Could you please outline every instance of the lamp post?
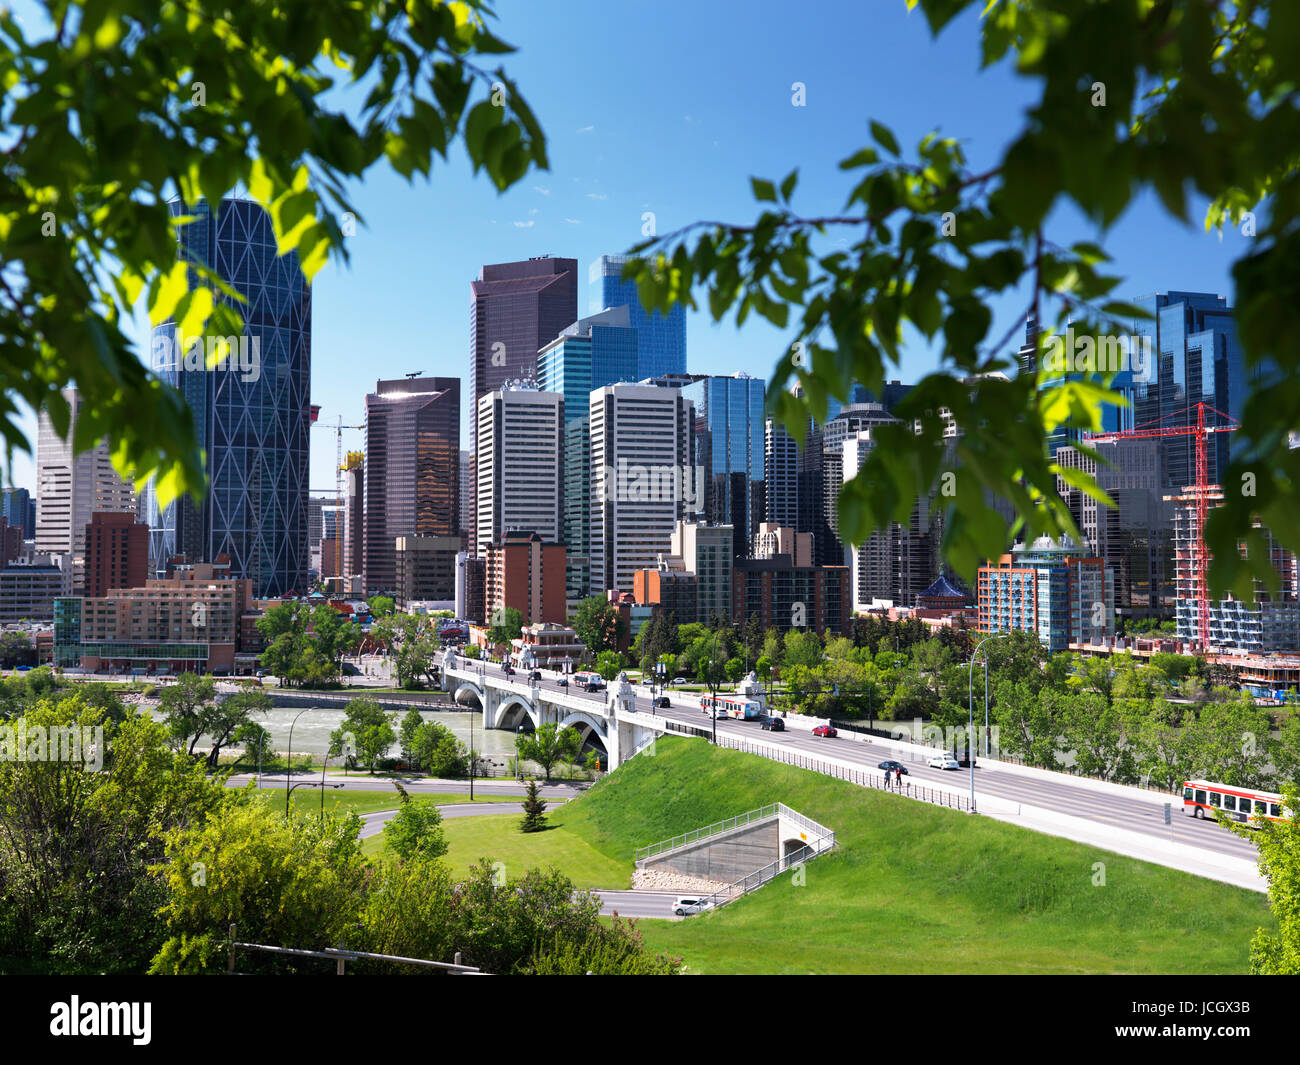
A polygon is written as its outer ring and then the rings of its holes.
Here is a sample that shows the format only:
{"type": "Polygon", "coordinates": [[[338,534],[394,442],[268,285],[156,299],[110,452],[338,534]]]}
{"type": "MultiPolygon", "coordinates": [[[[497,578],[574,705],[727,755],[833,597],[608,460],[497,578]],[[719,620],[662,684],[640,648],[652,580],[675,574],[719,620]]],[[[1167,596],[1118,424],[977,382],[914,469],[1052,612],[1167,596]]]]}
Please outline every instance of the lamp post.
{"type": "MultiPolygon", "coordinates": [[[[970,764],[970,791],[972,810],[974,809],[975,797],[974,771],[975,765],[975,749],[973,727],[973,670],[974,662],[984,644],[1003,635],[998,633],[986,637],[978,643],[971,657],[968,669],[968,705],[969,711],[968,756],[970,764]]],[[[985,656],[986,677],[985,700],[985,754],[988,758],[988,738],[987,663],[987,656],[985,656]]]]}
{"type": "Polygon", "coordinates": [[[293,789],[289,786],[292,764],[292,741],[293,729],[299,717],[306,713],[321,708],[312,706],[298,712],[292,720],[289,733],[286,772],[286,817],[289,816],[289,809],[290,795],[293,789]]]}

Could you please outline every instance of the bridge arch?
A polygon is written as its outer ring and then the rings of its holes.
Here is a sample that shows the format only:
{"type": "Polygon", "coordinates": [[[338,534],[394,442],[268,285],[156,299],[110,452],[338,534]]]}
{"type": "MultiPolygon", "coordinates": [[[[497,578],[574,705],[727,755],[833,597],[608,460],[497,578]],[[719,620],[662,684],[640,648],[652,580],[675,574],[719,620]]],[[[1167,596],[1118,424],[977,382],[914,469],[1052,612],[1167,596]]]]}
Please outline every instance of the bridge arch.
{"type": "Polygon", "coordinates": [[[454,691],[453,701],[462,705],[468,705],[472,702],[477,703],[478,709],[482,709],[484,704],[483,693],[476,685],[466,683],[458,686],[454,691]]]}
{"type": "Polygon", "coordinates": [[[498,707],[496,715],[496,728],[514,730],[524,721],[529,722],[534,730],[538,727],[539,721],[537,712],[528,699],[514,693],[504,698],[498,707]]]}
{"type": "Polygon", "coordinates": [[[608,756],[610,752],[607,725],[599,715],[584,711],[570,711],[559,723],[559,728],[573,727],[577,729],[584,744],[589,743],[599,747],[608,756]]]}

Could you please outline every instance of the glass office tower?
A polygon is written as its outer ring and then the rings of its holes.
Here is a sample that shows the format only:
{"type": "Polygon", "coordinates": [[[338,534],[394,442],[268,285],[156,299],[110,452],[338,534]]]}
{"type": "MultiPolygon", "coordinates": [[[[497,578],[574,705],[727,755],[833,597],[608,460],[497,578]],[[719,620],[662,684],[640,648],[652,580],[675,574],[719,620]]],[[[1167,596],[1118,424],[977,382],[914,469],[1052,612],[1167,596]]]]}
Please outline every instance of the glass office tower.
{"type": "Polygon", "coordinates": [[[635,283],[622,281],[622,270],[629,257],[621,255],[603,255],[589,268],[589,281],[591,286],[590,311],[594,313],[615,307],[627,307],[630,315],[629,325],[636,330],[638,338],[637,365],[633,379],[642,380],[668,374],[686,373],[686,331],[685,308],[679,304],[666,316],[657,311],[647,314],[640,300],[635,283]]]}
{"type": "MultiPolygon", "coordinates": [[[[223,338],[214,348],[220,364],[208,367],[211,343],[194,345],[194,338],[179,336],[176,320],[163,321],[151,333],[151,368],[185,395],[193,414],[197,437],[205,455],[210,491],[201,503],[187,496],[161,508],[150,483],[141,495],[140,515],[150,526],[150,571],[161,577],[171,556],[183,554],[198,562],[228,555],[233,577],[252,579],[255,597],[279,597],[292,591],[305,592],[308,567],[308,486],[311,346],[311,292],[294,252],[279,256],[270,218],[263,207],[249,200],[225,199],[215,213],[207,202],[186,205],[177,200],[169,204],[173,217],[194,216],[179,232],[182,258],[207,265],[245,297],[246,303],[237,306],[245,323],[242,336],[223,338]]],[[[191,289],[203,283],[190,272],[191,289]]],[[[229,298],[214,292],[217,302],[231,302],[229,298]]]]}

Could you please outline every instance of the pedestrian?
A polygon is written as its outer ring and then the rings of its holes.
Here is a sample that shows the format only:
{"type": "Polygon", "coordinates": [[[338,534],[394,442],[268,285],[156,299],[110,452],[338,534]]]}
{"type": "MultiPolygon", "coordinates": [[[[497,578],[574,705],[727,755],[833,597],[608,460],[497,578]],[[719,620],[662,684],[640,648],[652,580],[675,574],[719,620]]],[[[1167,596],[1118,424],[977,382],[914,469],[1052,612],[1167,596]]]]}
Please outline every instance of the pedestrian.
{"type": "Polygon", "coordinates": [[[896,782],[901,788],[901,781],[902,771],[901,766],[897,766],[895,770],[896,782]]]}

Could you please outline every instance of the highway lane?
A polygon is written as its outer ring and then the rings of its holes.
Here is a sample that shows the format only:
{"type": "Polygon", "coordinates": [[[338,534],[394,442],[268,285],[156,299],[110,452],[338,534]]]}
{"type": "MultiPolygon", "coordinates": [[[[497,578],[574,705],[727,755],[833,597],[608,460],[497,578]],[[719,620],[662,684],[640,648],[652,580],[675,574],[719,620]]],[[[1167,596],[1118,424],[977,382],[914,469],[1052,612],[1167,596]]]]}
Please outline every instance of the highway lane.
{"type": "MultiPolygon", "coordinates": [[[[1258,858],[1254,844],[1213,823],[1185,816],[1179,796],[1169,796],[1172,806],[1171,825],[1165,825],[1163,807],[1157,802],[1092,789],[1064,774],[1045,780],[976,766],[976,792],[1016,802],[1220,854],[1251,860],[1258,858]]],[[[718,720],[717,733],[741,739],[763,741],[791,748],[809,756],[832,756],[862,768],[875,768],[879,761],[895,758],[910,771],[905,779],[926,784],[943,784],[962,793],[968,793],[969,771],[946,771],[930,767],[912,751],[881,738],[844,733],[833,739],[815,738],[809,731],[788,725],[784,733],[763,732],[757,722],[718,720]]],[[[635,709],[702,729],[712,729],[709,716],[692,707],[653,708],[647,688],[636,689],[635,709]]],[[[534,686],[604,703],[605,692],[586,693],[572,684],[566,689],[558,685],[558,673],[542,670],[542,682],[531,682],[534,686]]],[[[491,676],[528,684],[526,671],[518,670],[512,678],[504,678],[500,664],[463,662],[471,668],[483,664],[491,676]]]]}

